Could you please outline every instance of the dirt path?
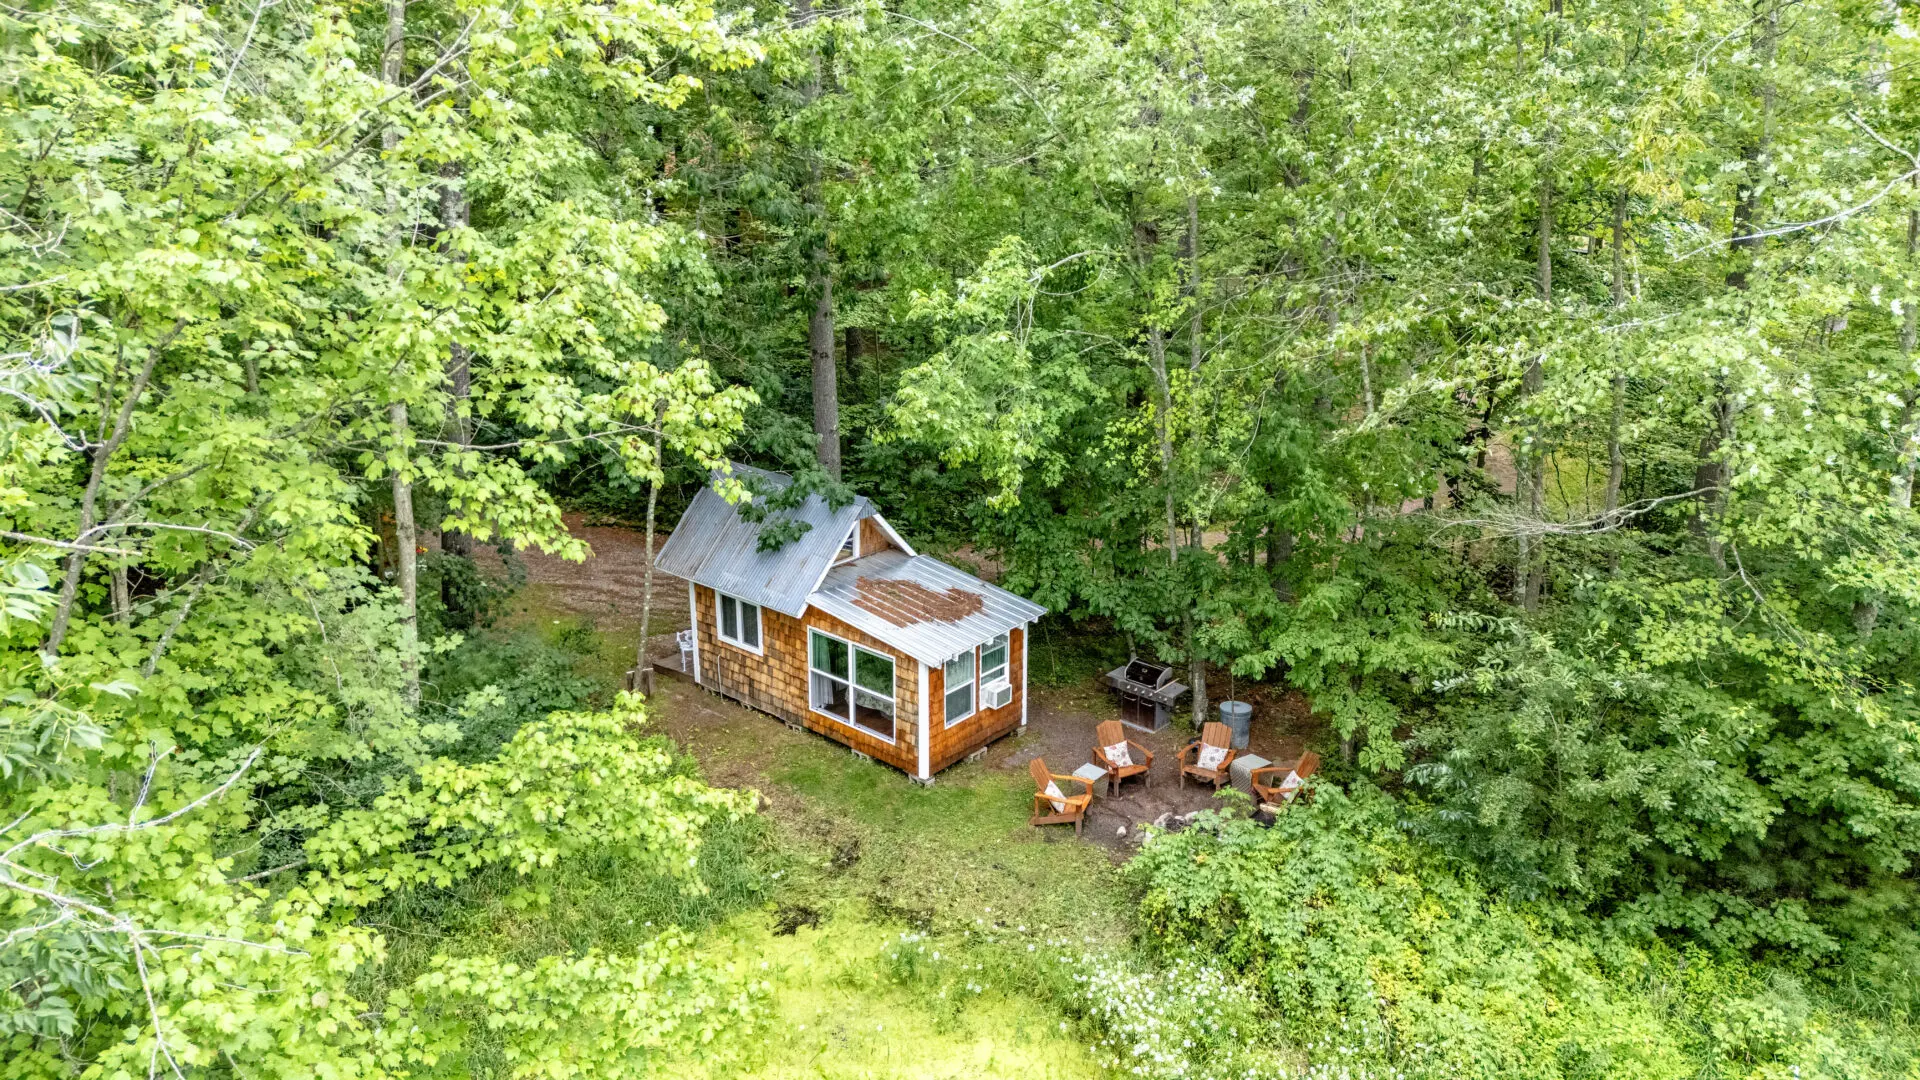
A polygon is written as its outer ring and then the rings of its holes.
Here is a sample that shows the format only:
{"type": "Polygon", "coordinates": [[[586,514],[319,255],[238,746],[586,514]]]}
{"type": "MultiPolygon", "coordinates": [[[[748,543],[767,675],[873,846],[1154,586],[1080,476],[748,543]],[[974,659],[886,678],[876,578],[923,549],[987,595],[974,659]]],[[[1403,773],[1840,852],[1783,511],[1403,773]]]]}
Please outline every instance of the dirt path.
{"type": "MultiPolygon", "coordinates": [[[[562,516],[571,534],[587,542],[591,553],[580,563],[530,549],[517,554],[527,573],[527,587],[514,605],[520,616],[574,616],[589,621],[599,632],[630,642],[640,620],[647,557],[644,530],[624,526],[591,522],[585,513],[569,512],[562,516]]],[[[678,651],[672,635],[690,626],[687,586],[682,579],[662,573],[655,576],[649,657],[677,661],[678,651]]],[[[496,573],[505,569],[492,548],[483,548],[476,557],[482,566],[496,573]]],[[[669,534],[658,532],[654,546],[656,553],[669,534]]]]}
{"type": "MultiPolygon", "coordinates": [[[[1084,823],[1084,838],[1112,850],[1117,855],[1128,853],[1138,840],[1140,827],[1166,814],[1179,815],[1218,805],[1211,787],[1193,782],[1181,787],[1177,754],[1193,738],[1190,728],[1177,720],[1157,733],[1127,728],[1128,738],[1154,753],[1149,785],[1129,780],[1113,798],[1100,783],[1084,823]]],[[[1118,708],[1106,688],[1091,684],[1059,688],[1030,687],[1029,722],[1024,734],[1000,740],[989,748],[986,764],[989,768],[1025,773],[1032,758],[1043,757],[1051,772],[1069,774],[1092,760],[1095,728],[1103,721],[1120,718],[1118,708]]],[[[1319,728],[1298,693],[1276,696],[1242,694],[1256,705],[1247,752],[1276,763],[1294,760],[1319,728]]]]}
{"type": "MultiPolygon", "coordinates": [[[[529,584],[546,591],[552,609],[596,619],[638,620],[642,604],[642,591],[647,560],[644,530],[622,526],[590,523],[584,513],[568,512],[562,517],[572,535],[588,543],[591,552],[584,562],[574,562],[531,549],[518,554],[526,568],[529,584]]],[[[662,613],[680,612],[684,626],[687,599],[685,581],[662,573],[655,578],[655,610],[662,613]]],[[[482,561],[498,569],[498,558],[490,548],[482,550],[482,561]]],[[[655,550],[666,541],[667,532],[656,533],[655,550]]]]}

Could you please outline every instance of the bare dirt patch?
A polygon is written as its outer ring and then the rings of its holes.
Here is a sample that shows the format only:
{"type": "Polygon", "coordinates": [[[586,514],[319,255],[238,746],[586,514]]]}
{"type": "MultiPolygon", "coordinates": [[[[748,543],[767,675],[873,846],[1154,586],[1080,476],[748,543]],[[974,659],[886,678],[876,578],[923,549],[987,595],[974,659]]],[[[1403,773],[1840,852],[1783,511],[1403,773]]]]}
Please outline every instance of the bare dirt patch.
{"type": "MultiPolygon", "coordinates": [[[[1176,721],[1153,733],[1127,728],[1128,738],[1154,753],[1148,784],[1128,780],[1117,795],[1109,798],[1105,784],[1096,782],[1082,837],[1109,849],[1117,858],[1131,853],[1144,827],[1169,814],[1177,816],[1220,805],[1211,786],[1190,781],[1182,788],[1177,753],[1194,737],[1186,724],[1176,721]]],[[[1028,726],[1023,734],[1002,740],[991,747],[986,764],[993,769],[1025,772],[1032,758],[1043,757],[1051,773],[1070,774],[1091,760],[1097,724],[1120,717],[1119,708],[1106,688],[1089,685],[1063,688],[1030,687],[1028,726]]],[[[1242,684],[1234,687],[1239,699],[1255,705],[1247,751],[1274,762],[1292,761],[1321,729],[1299,692],[1242,684]]]]}
{"type": "MultiPolygon", "coordinates": [[[[647,556],[645,530],[592,521],[584,513],[568,512],[562,516],[571,534],[587,542],[590,552],[583,562],[575,562],[532,549],[516,553],[527,574],[527,592],[517,609],[549,616],[572,616],[587,620],[604,633],[632,642],[641,616],[647,556]]],[[[649,658],[677,662],[678,651],[673,634],[691,626],[686,582],[677,577],[661,573],[655,575],[649,658]]],[[[503,572],[504,566],[492,548],[482,548],[475,560],[492,572],[503,572]]],[[[669,534],[656,531],[653,551],[657,552],[669,534]]]]}

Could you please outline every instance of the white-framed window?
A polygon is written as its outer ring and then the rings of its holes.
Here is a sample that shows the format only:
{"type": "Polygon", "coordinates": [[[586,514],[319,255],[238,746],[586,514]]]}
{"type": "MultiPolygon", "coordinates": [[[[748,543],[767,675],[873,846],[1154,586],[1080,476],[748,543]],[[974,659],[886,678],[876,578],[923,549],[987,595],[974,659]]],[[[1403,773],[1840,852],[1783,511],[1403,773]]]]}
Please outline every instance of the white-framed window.
{"type": "Polygon", "coordinates": [[[895,738],[895,663],[892,659],[811,627],[809,631],[809,685],[811,709],[892,743],[895,738]]]}
{"type": "Polygon", "coordinates": [[[1006,680],[1008,675],[1009,637],[1008,633],[1001,633],[980,647],[979,674],[979,682],[982,687],[987,687],[1006,680]]]}
{"type": "Polygon", "coordinates": [[[729,595],[717,593],[719,612],[718,636],[722,641],[757,654],[762,652],[762,614],[759,606],[729,595]]]}
{"type": "Polygon", "coordinates": [[[975,650],[969,650],[946,662],[943,671],[943,679],[945,698],[945,725],[950,727],[964,721],[975,712],[975,650]]]}
{"type": "Polygon", "coordinates": [[[840,563],[854,560],[859,557],[859,543],[860,525],[857,521],[849,532],[834,560],[835,565],[840,563]]]}

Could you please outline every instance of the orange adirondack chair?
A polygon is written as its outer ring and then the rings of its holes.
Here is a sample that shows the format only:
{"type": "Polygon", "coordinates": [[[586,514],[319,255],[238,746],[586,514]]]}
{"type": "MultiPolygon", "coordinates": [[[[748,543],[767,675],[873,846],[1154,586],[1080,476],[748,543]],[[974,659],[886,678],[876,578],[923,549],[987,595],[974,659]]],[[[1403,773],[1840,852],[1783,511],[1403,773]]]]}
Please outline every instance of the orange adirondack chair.
{"type": "Polygon", "coordinates": [[[1209,722],[1203,726],[1200,738],[1190,743],[1180,751],[1180,786],[1184,787],[1185,779],[1190,775],[1199,780],[1212,783],[1216,789],[1228,782],[1230,766],[1236,754],[1231,745],[1231,730],[1225,723],[1209,722]],[[1215,767],[1201,767],[1200,758],[1204,748],[1215,748],[1225,752],[1215,767]]]}
{"type": "Polygon", "coordinates": [[[1307,750],[1295,762],[1278,764],[1254,770],[1250,779],[1257,802],[1268,805],[1286,806],[1304,789],[1303,783],[1317,772],[1321,759],[1317,753],[1307,750]]]}
{"type": "Polygon", "coordinates": [[[1092,798],[1091,783],[1084,778],[1070,775],[1051,774],[1042,759],[1036,758],[1030,762],[1030,771],[1037,788],[1034,798],[1034,812],[1029,823],[1034,826],[1071,823],[1075,827],[1076,835],[1080,835],[1084,816],[1092,798]],[[1081,785],[1082,789],[1078,794],[1065,794],[1067,789],[1055,786],[1056,795],[1046,789],[1063,781],[1081,785]]]}
{"type": "Polygon", "coordinates": [[[1096,763],[1106,770],[1110,797],[1117,793],[1120,783],[1126,779],[1139,775],[1150,789],[1150,769],[1153,758],[1153,753],[1137,743],[1126,738],[1123,726],[1119,721],[1105,721],[1096,728],[1096,744],[1092,755],[1096,763]],[[1123,743],[1127,746],[1128,764],[1119,764],[1108,758],[1106,747],[1117,747],[1123,743]]]}

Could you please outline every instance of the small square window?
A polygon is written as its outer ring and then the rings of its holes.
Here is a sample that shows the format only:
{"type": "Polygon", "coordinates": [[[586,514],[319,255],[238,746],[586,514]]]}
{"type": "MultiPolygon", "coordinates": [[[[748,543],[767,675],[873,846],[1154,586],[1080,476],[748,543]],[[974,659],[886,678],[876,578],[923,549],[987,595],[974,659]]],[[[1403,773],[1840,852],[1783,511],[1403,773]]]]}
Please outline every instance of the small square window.
{"type": "Polygon", "coordinates": [[[719,624],[719,636],[721,640],[755,652],[760,652],[762,635],[760,608],[756,605],[725,594],[718,594],[719,624]]]}

